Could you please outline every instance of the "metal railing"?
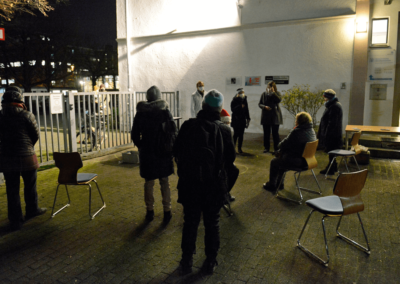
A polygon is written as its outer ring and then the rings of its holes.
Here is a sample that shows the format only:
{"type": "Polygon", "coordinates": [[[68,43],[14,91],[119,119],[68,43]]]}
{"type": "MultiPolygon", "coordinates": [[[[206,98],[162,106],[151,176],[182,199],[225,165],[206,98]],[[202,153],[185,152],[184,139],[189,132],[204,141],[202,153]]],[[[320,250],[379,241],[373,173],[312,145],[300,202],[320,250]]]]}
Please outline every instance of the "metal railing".
{"type": "MultiPolygon", "coordinates": [[[[61,94],[41,93],[24,93],[25,101],[27,107],[36,117],[40,132],[39,139],[35,146],[35,151],[41,165],[53,159],[53,152],[80,152],[81,154],[91,152],[112,148],[123,145],[127,145],[131,143],[130,133],[132,128],[133,120],[136,113],[136,104],[140,101],[146,100],[146,92],[101,92],[97,93],[93,92],[88,93],[64,92],[62,95],[62,114],[51,114],[50,95],[59,95],[61,94]]],[[[162,92],[162,98],[168,102],[172,114],[175,118],[179,116],[179,92],[162,92]]]]}

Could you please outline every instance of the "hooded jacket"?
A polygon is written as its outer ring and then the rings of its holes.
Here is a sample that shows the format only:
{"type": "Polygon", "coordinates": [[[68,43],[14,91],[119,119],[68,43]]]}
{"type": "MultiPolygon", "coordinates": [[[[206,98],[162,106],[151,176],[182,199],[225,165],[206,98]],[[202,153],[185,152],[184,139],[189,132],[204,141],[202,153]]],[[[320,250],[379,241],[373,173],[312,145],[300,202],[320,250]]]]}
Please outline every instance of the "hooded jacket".
{"type": "Polygon", "coordinates": [[[39,138],[39,129],[34,115],[28,111],[18,107],[9,106],[3,108],[0,112],[0,155],[5,156],[31,156],[35,154],[34,146],[39,138]]]}
{"type": "Polygon", "coordinates": [[[334,97],[333,99],[325,103],[326,108],[321,119],[320,125],[318,130],[318,134],[317,136],[319,140],[319,145],[323,146],[327,152],[337,149],[341,149],[343,145],[342,128],[343,112],[341,104],[339,102],[337,97],[334,97]]]}
{"type": "Polygon", "coordinates": [[[156,138],[161,130],[160,126],[165,120],[165,112],[167,112],[169,120],[173,121],[173,118],[168,108],[168,103],[163,100],[160,99],[149,102],[143,101],[137,104],[137,112],[133,122],[133,125],[131,133],[131,137],[134,143],[139,148],[140,168],[140,173],[141,177],[150,180],[167,177],[173,173],[173,164],[172,155],[165,155],[161,156],[157,154],[156,143],[156,138]]]}

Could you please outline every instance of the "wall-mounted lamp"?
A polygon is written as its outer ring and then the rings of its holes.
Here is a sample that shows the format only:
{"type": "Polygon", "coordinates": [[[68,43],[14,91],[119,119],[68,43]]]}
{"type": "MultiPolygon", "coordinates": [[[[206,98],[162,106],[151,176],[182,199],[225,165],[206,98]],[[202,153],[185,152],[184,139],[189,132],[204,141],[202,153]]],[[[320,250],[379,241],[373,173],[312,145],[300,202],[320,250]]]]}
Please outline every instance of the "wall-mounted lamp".
{"type": "Polygon", "coordinates": [[[363,21],[360,21],[356,23],[356,33],[366,33],[367,31],[367,22],[363,21]]]}

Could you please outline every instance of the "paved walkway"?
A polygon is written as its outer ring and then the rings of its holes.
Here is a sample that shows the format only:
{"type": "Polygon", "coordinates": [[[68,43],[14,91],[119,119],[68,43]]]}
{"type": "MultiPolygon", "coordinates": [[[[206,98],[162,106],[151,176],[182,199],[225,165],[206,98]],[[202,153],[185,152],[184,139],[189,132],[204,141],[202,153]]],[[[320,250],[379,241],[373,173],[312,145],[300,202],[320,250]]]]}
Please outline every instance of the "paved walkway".
{"type": "MultiPolygon", "coordinates": [[[[149,224],[144,222],[143,180],[139,176],[138,165],[120,164],[122,154],[118,153],[85,161],[82,171],[96,173],[107,206],[93,221],[88,218],[88,190],[83,187],[70,187],[72,205],[54,218],[50,218],[50,212],[25,223],[22,231],[7,233],[7,205],[4,185],[0,187],[0,283],[400,283],[400,219],[399,215],[400,194],[399,187],[400,163],[396,160],[372,160],[369,166],[369,176],[362,195],[365,203],[365,211],[361,213],[372,251],[369,256],[335,237],[336,218],[331,218],[326,221],[331,260],[327,268],[310,258],[296,247],[297,238],[310,210],[306,205],[299,205],[274,198],[272,194],[262,189],[262,183],[266,182],[271,154],[262,154],[261,140],[247,136],[244,145],[245,155],[238,156],[236,164],[242,171],[232,194],[238,198],[232,205],[234,216],[229,217],[221,210],[221,248],[218,258],[219,264],[213,276],[204,276],[198,270],[205,258],[203,241],[204,227],[200,226],[193,273],[184,277],[178,276],[177,269],[181,254],[180,246],[183,218],[181,205],[177,203],[177,175],[171,175],[173,218],[167,226],[162,225],[163,216],[160,193],[156,190],[155,220],[149,224]]],[[[55,192],[58,168],[38,172],[38,189],[40,206],[51,209],[55,192]]],[[[315,214],[305,232],[306,244],[322,255],[324,251],[323,238],[319,215],[315,214]]],[[[363,238],[355,216],[349,216],[342,221],[341,231],[363,242],[363,238]]],[[[325,196],[331,194],[334,180],[317,175],[325,196]]],[[[286,194],[294,191],[294,181],[291,173],[285,182],[286,194]]],[[[318,151],[319,171],[327,162],[327,155],[318,151]]],[[[309,173],[302,177],[302,183],[311,187],[315,186],[309,173]]],[[[316,194],[304,193],[305,199],[315,198],[316,194]]],[[[94,207],[100,204],[98,197],[94,192],[94,207]]]]}

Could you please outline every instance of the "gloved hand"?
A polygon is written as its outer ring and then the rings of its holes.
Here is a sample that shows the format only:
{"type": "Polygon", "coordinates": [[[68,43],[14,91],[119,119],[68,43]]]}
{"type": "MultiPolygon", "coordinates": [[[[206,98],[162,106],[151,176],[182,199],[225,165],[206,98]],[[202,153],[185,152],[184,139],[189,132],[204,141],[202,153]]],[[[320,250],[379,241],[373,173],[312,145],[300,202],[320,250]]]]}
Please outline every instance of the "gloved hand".
{"type": "Polygon", "coordinates": [[[249,126],[250,122],[251,119],[247,119],[246,122],[246,130],[249,126]]]}

